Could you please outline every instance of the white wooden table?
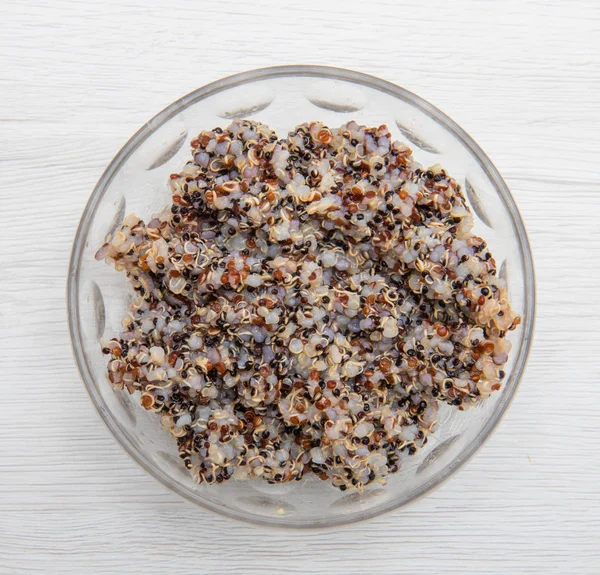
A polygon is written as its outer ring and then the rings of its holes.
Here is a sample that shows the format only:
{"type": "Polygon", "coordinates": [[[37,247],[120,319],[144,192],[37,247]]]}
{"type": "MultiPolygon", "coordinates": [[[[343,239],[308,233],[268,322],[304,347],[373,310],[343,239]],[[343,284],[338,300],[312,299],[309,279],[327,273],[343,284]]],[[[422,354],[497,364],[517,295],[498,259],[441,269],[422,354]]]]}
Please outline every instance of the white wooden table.
{"type": "Polygon", "coordinates": [[[213,575],[314,574],[596,574],[600,572],[600,368],[600,222],[600,3],[596,0],[515,0],[500,2],[397,0],[328,2],[324,1],[112,0],[2,0],[0,10],[0,574],[127,574],[205,573],[213,575]],[[510,185],[526,224],[534,252],[538,285],[537,330],[529,365],[514,403],[492,438],[461,471],[437,491],[412,506],[355,526],[314,532],[278,531],[239,524],[191,506],[146,475],[117,445],[94,411],[72,360],[65,310],[65,287],[68,259],[77,223],[92,188],[113,155],[141,124],[176,98],[214,79],[249,68],[288,63],[330,64],[368,72],[409,88],[443,109],[481,144],[510,185]]]}

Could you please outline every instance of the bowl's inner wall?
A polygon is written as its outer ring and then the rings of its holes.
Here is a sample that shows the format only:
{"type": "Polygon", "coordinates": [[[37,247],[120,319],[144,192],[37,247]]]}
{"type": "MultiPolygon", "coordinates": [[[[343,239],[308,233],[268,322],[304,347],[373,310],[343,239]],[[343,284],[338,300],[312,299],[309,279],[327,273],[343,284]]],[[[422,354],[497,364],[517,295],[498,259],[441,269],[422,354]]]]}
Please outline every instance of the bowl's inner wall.
{"type": "Polygon", "coordinates": [[[527,298],[526,267],[513,220],[496,185],[477,158],[453,132],[409,101],[360,83],[322,77],[280,76],[243,83],[186,105],[163,124],[156,118],[146,138],[115,169],[112,178],[101,180],[95,211],[86,215],[90,224],[86,233],[84,217],[81,254],[76,270],[76,291],[74,303],[78,310],[81,349],[91,381],[102,415],[131,452],[165,482],[200,503],[226,511],[238,517],[294,524],[337,523],[363,517],[410,500],[447,474],[455,461],[474,445],[480,442],[510,397],[517,380],[513,369],[522,344],[524,328],[509,333],[514,347],[505,371],[508,375],[503,390],[475,408],[463,412],[441,405],[438,428],[423,451],[408,459],[399,473],[390,476],[387,487],[373,485],[363,493],[344,493],[314,478],[282,485],[270,485],[263,481],[229,482],[217,486],[197,485],[181,465],[173,439],[160,428],[159,417],[140,408],[137,397],[113,390],[106,377],[106,360],[99,342],[119,333],[130,295],[126,278],[93,257],[109,232],[130,212],[147,220],[170,202],[168,174],[179,171],[190,156],[189,141],[203,129],[226,125],[235,117],[253,118],[271,126],[281,137],[300,122],[319,120],[334,128],[352,119],[367,125],[386,124],[395,138],[407,143],[424,168],[439,162],[464,188],[476,220],[475,232],[488,242],[500,270],[508,282],[513,309],[524,315],[527,298]]]}

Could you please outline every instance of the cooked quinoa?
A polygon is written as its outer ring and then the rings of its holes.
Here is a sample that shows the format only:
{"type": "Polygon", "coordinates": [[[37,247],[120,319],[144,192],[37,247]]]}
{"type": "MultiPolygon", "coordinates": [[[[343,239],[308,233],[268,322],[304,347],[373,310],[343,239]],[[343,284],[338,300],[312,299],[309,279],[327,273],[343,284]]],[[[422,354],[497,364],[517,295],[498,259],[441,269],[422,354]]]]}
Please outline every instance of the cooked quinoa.
{"type": "Polygon", "coordinates": [[[472,233],[473,219],[459,185],[438,165],[423,170],[405,144],[393,140],[385,124],[373,129],[351,121],[333,130],[316,121],[298,126],[282,140],[266,125],[252,121],[235,121],[227,127],[203,132],[191,142],[193,156],[180,173],[169,176],[173,205],[146,222],[131,214],[95,255],[126,274],[134,290],[121,335],[104,343],[103,352],[109,356],[108,377],[113,385],[139,395],[141,406],[160,415],[163,426],[175,437],[182,460],[198,482],[217,483],[233,478],[260,477],[272,483],[295,481],[312,472],[343,490],[383,480],[428,441],[435,428],[439,401],[463,410],[501,389],[510,343],[504,336],[521,322],[510,308],[505,285],[485,241],[472,233]]]}

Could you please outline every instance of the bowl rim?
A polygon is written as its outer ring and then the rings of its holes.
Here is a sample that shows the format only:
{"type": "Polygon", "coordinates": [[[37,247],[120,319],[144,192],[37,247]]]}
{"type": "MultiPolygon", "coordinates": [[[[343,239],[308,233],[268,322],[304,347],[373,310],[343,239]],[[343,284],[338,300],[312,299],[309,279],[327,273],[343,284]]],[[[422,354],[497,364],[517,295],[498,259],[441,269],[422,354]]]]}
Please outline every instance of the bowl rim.
{"type": "Polygon", "coordinates": [[[496,428],[511,402],[519,385],[531,347],[535,320],[535,278],[531,249],[521,216],[507,185],[492,162],[475,141],[455,122],[440,110],[416,94],[385,80],[360,72],[335,67],[311,65],[285,65],[255,69],[231,75],[205,85],[185,95],[165,108],[148,121],[128,140],[111,161],[96,184],[82,214],[75,237],[71,254],[67,282],[67,313],[73,353],[81,377],[88,393],[102,420],[120,445],[141,468],[172,491],[191,502],[216,513],[252,524],[291,528],[312,528],[333,527],[365,520],[394,510],[417,500],[434,489],[451,476],[475,454],[496,428]],[[347,516],[330,519],[316,519],[310,522],[293,520],[283,524],[277,519],[243,513],[203,499],[172,479],[169,475],[150,463],[135,447],[128,438],[127,432],[107,408],[98,391],[83,349],[78,303],[79,299],[79,264],[85,244],[85,239],[98,206],[106,190],[122,165],[145,140],[153,132],[187,107],[224,90],[252,82],[287,76],[306,76],[347,82],[370,87],[409,103],[422,111],[456,136],[470,152],[493,183],[510,215],[522,256],[525,289],[522,342],[511,374],[505,386],[505,390],[479,434],[445,467],[413,491],[408,500],[393,500],[385,505],[347,516]]]}

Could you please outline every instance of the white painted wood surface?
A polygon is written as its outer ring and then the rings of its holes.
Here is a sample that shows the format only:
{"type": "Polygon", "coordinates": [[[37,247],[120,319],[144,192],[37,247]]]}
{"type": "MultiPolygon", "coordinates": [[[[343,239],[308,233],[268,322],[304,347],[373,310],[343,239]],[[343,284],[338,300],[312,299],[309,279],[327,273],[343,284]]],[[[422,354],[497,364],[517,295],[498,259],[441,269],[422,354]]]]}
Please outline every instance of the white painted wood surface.
{"type": "Polygon", "coordinates": [[[596,574],[600,572],[600,378],[597,358],[600,351],[600,226],[597,219],[600,208],[600,3],[596,0],[435,1],[418,0],[269,2],[124,0],[3,0],[0,4],[0,422],[0,574],[123,574],[204,573],[213,575],[314,574],[596,574]],[[329,64],[365,71],[407,87],[442,108],[484,147],[510,185],[530,234],[538,280],[537,330],[529,365],[514,403],[494,436],[460,472],[430,496],[404,509],[355,526],[315,532],[278,531],[239,524],[193,507],[144,474],[117,445],[94,411],[72,360],[65,312],[65,281],[72,238],[91,189],[116,151],[142,123],[179,96],[214,79],[250,68],[287,63],[329,64]]]}

